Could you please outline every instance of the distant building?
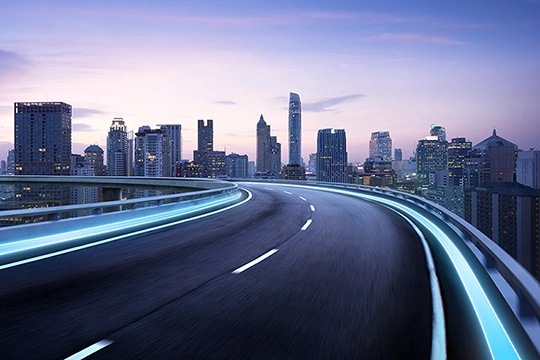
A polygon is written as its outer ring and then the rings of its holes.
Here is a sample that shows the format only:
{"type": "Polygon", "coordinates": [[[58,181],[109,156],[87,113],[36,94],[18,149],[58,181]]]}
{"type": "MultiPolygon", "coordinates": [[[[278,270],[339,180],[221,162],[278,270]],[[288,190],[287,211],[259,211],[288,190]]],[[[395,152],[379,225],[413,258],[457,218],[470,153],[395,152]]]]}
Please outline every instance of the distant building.
{"type": "Polygon", "coordinates": [[[252,178],[254,176],[255,170],[255,161],[248,161],[248,178],[252,178]]]}
{"type": "Polygon", "coordinates": [[[89,145],[84,151],[85,154],[84,157],[86,165],[92,168],[95,176],[106,176],[106,168],[104,164],[104,152],[102,148],[97,145],[89,145]]]}
{"type": "Polygon", "coordinates": [[[248,178],[248,155],[241,155],[234,153],[232,153],[226,156],[226,170],[228,178],[248,178]]]}
{"type": "Polygon", "coordinates": [[[430,136],[418,141],[418,144],[416,150],[416,164],[417,168],[416,175],[416,193],[423,195],[426,192],[429,185],[429,177],[430,173],[439,170],[448,170],[448,144],[445,140],[441,140],[436,136],[430,136]]]}
{"type": "MultiPolygon", "coordinates": [[[[83,204],[96,203],[99,201],[99,197],[98,188],[94,186],[71,186],[70,193],[70,203],[74,205],[79,204],[83,204]]],[[[95,168],[85,163],[78,163],[75,168],[71,169],[71,175],[76,176],[95,176],[95,168]]],[[[84,216],[93,214],[92,210],[74,210],[70,213],[72,217],[79,216],[84,216]]]]}
{"type": "Polygon", "coordinates": [[[267,160],[267,146],[270,141],[270,127],[265,121],[262,114],[261,115],[259,121],[257,124],[257,150],[256,167],[256,171],[268,171],[267,160]]]}
{"type": "Polygon", "coordinates": [[[147,177],[171,177],[170,136],[165,126],[158,129],[152,129],[148,126],[141,126],[136,134],[135,145],[135,175],[147,177]]]}
{"type": "Polygon", "coordinates": [[[198,120],[198,146],[197,150],[200,152],[209,151],[214,151],[213,136],[213,120],[209,119],[208,118],[206,126],[204,120],[198,120]]]}
{"type": "Polygon", "coordinates": [[[14,104],[15,120],[15,175],[70,175],[70,167],[72,124],[72,106],[62,102],[22,102],[14,104]]]}
{"type": "Polygon", "coordinates": [[[308,172],[312,173],[316,173],[316,162],[317,154],[315,153],[310,153],[309,155],[308,168],[308,172]]]}
{"type": "Polygon", "coordinates": [[[403,160],[402,155],[402,149],[398,148],[397,147],[394,151],[394,161],[401,161],[403,160]]]}
{"type": "Polygon", "coordinates": [[[157,127],[164,127],[168,130],[170,138],[171,144],[171,174],[174,178],[180,176],[182,166],[181,162],[182,158],[182,129],[180,124],[158,124],[157,127]]]}
{"type": "Polygon", "coordinates": [[[348,167],[347,156],[346,137],[345,130],[341,129],[322,129],[318,131],[317,144],[317,181],[338,182],[347,183],[348,181],[347,165],[348,167]]]}
{"type": "Polygon", "coordinates": [[[265,172],[271,174],[276,178],[279,178],[281,169],[281,144],[277,142],[277,136],[271,136],[271,128],[265,121],[262,114],[257,125],[257,166],[256,168],[257,172],[265,172]]]}
{"type": "Polygon", "coordinates": [[[293,164],[291,165],[285,165],[282,170],[281,177],[282,179],[287,180],[306,180],[306,175],[305,168],[302,166],[298,164],[293,164]]]}
{"type": "Polygon", "coordinates": [[[299,95],[291,92],[289,98],[289,116],[288,123],[289,145],[289,164],[302,164],[301,155],[301,103],[299,95]]]}
{"type": "Polygon", "coordinates": [[[129,176],[131,165],[129,161],[129,145],[127,129],[123,118],[114,118],[110,127],[107,138],[107,174],[110,176],[129,176]]]}
{"type": "Polygon", "coordinates": [[[10,149],[8,152],[7,159],[6,158],[7,166],[7,173],[12,174],[14,174],[15,168],[15,151],[14,149],[10,149]]]}
{"type": "Polygon", "coordinates": [[[535,189],[540,189],[540,150],[531,150],[529,151],[522,151],[518,152],[517,163],[517,182],[535,189]]]}
{"type": "Polygon", "coordinates": [[[449,181],[449,185],[454,186],[464,186],[466,182],[465,169],[466,162],[464,161],[469,154],[472,149],[472,142],[469,141],[462,137],[458,138],[453,138],[448,145],[448,159],[449,181]]]}
{"type": "Polygon", "coordinates": [[[540,191],[517,183],[505,182],[492,182],[484,186],[465,190],[465,219],[496,243],[513,257],[540,281],[539,240],[539,207],[540,191]]]}
{"type": "MultiPolygon", "coordinates": [[[[14,175],[57,175],[70,176],[72,122],[72,106],[62,102],[22,102],[14,104],[15,141],[14,156],[14,175]]],[[[19,203],[17,207],[26,208],[58,206],[70,204],[70,192],[69,187],[63,187],[43,185],[24,186],[16,185],[15,190],[15,196],[19,203]]]]}
{"type": "Polygon", "coordinates": [[[473,147],[469,155],[465,160],[464,172],[467,177],[466,181],[468,186],[481,186],[494,181],[505,182],[511,182],[515,181],[517,150],[517,145],[497,135],[496,130],[492,130],[494,134],[473,147]]]}
{"type": "Polygon", "coordinates": [[[371,138],[369,144],[369,158],[381,158],[385,160],[392,160],[392,141],[390,137],[389,131],[380,131],[371,133],[371,138]]]}

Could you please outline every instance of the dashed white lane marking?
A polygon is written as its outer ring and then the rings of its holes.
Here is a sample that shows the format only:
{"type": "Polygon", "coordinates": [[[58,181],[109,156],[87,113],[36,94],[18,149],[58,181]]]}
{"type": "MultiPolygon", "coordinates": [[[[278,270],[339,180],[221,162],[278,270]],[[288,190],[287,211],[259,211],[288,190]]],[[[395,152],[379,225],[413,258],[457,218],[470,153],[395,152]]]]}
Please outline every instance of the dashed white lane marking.
{"type": "Polygon", "coordinates": [[[102,340],[88,347],[69,357],[64,360],[80,360],[85,358],[111,344],[114,341],[106,340],[102,340]]]}
{"type": "Polygon", "coordinates": [[[278,249],[272,249],[263,255],[248,263],[237,269],[232,272],[232,274],[238,274],[242,272],[255,265],[264,260],[278,251],[278,249]]]}
{"type": "Polygon", "coordinates": [[[312,219],[308,219],[301,229],[301,231],[303,231],[307,229],[310,225],[312,223],[312,219]]]}
{"type": "Polygon", "coordinates": [[[314,212],[315,212],[315,208],[314,205],[310,205],[311,211],[314,212]]]}
{"type": "Polygon", "coordinates": [[[301,196],[299,196],[300,199],[304,201],[307,201],[306,198],[305,198],[301,196]]]}
{"type": "Polygon", "coordinates": [[[283,192],[287,194],[293,194],[291,192],[285,191],[283,192]]]}

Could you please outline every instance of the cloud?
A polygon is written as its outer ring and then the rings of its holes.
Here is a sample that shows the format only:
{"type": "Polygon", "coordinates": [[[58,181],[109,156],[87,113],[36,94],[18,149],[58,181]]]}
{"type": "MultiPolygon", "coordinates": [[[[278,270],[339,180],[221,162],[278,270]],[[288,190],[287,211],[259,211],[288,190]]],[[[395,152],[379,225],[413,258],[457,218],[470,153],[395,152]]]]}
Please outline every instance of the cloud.
{"type": "Polygon", "coordinates": [[[333,107],[339,104],[354,101],[366,96],[361,94],[353,94],[337,97],[329,98],[314,102],[310,103],[302,103],[302,111],[311,112],[323,112],[336,111],[331,107],[333,107]]]}
{"type": "Polygon", "coordinates": [[[16,76],[23,72],[23,68],[30,62],[26,58],[14,52],[4,50],[0,49],[0,78],[7,78],[16,76]]]}
{"type": "Polygon", "coordinates": [[[85,108],[73,108],[73,118],[82,118],[94,115],[99,115],[104,114],[106,113],[100,110],[85,108]]]}
{"type": "Polygon", "coordinates": [[[413,33],[383,33],[378,35],[364,36],[359,38],[360,40],[373,41],[401,41],[410,42],[433,43],[442,44],[461,45],[467,43],[461,41],[439,36],[425,34],[413,33]]]}
{"type": "Polygon", "coordinates": [[[237,103],[233,101],[223,100],[218,100],[220,101],[216,101],[212,102],[215,104],[230,105],[237,105],[237,103]]]}
{"type": "Polygon", "coordinates": [[[74,123],[76,124],[72,124],[72,131],[77,131],[82,132],[89,131],[93,131],[93,128],[90,126],[86,124],[80,123],[74,123]]]}

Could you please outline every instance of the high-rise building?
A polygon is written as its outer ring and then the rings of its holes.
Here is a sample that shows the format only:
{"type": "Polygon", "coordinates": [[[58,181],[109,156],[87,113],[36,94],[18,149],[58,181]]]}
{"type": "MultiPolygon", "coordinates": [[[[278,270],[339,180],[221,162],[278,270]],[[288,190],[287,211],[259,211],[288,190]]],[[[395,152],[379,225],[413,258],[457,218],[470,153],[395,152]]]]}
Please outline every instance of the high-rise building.
{"type": "Polygon", "coordinates": [[[289,164],[302,164],[301,153],[301,103],[299,95],[291,92],[289,99],[289,117],[288,121],[289,149],[289,164]]]}
{"type": "Polygon", "coordinates": [[[135,168],[135,175],[147,177],[171,177],[171,172],[170,137],[166,127],[162,127],[158,129],[152,129],[148,126],[141,126],[136,134],[135,145],[135,157],[136,161],[135,168]]]}
{"type": "Polygon", "coordinates": [[[281,164],[281,144],[277,142],[277,136],[271,136],[266,146],[266,157],[267,173],[273,176],[277,179],[280,178],[281,164]]]}
{"type": "Polygon", "coordinates": [[[345,130],[341,129],[322,129],[318,131],[317,144],[317,170],[316,177],[317,181],[338,182],[344,183],[348,182],[346,137],[345,130]]]}
{"type": "Polygon", "coordinates": [[[424,139],[419,140],[416,150],[416,164],[417,168],[416,175],[416,183],[415,185],[417,193],[423,195],[429,186],[429,177],[430,173],[439,170],[448,170],[448,142],[441,140],[436,136],[429,136],[424,139]]]}
{"type": "Polygon", "coordinates": [[[255,172],[255,161],[248,161],[248,178],[252,178],[255,172]]]}
{"type": "Polygon", "coordinates": [[[539,253],[540,249],[539,238],[539,227],[540,217],[539,213],[540,199],[540,190],[534,189],[515,182],[491,182],[480,187],[465,189],[465,219],[496,243],[513,257],[540,281],[540,266],[539,253]]]}
{"type": "Polygon", "coordinates": [[[540,150],[531,150],[529,151],[522,151],[518,152],[517,165],[517,182],[535,189],[540,189],[540,150]]]}
{"type": "Polygon", "coordinates": [[[7,159],[6,158],[7,166],[7,172],[10,174],[14,174],[15,168],[15,151],[14,149],[10,149],[8,152],[7,159]]]}
{"type": "Polygon", "coordinates": [[[158,124],[157,127],[164,127],[168,130],[171,142],[171,172],[172,176],[176,177],[180,176],[182,166],[181,162],[182,158],[182,145],[181,124],[158,124]]]}
{"type": "Polygon", "coordinates": [[[209,151],[214,151],[213,144],[213,120],[209,119],[207,121],[207,125],[204,124],[204,120],[198,120],[198,146],[197,150],[200,152],[209,151]]]}
{"type": "Polygon", "coordinates": [[[315,153],[310,153],[309,156],[308,167],[308,171],[311,173],[315,174],[316,172],[316,162],[317,154],[315,153]]]}
{"type": "Polygon", "coordinates": [[[379,131],[371,133],[371,138],[369,144],[369,154],[370,158],[381,158],[384,160],[392,160],[392,141],[389,134],[389,131],[379,131]]]}
{"type": "Polygon", "coordinates": [[[70,167],[72,124],[72,106],[62,102],[21,102],[14,104],[15,122],[15,175],[70,175],[70,167]]]}
{"type": "Polygon", "coordinates": [[[128,176],[130,173],[130,169],[131,165],[129,159],[129,145],[127,129],[123,118],[114,118],[107,137],[107,172],[109,176],[128,176]]]}
{"type": "Polygon", "coordinates": [[[402,153],[402,149],[400,148],[396,148],[394,151],[394,160],[397,161],[401,161],[403,160],[402,153]]]}
{"type": "Polygon", "coordinates": [[[446,130],[443,126],[432,124],[430,128],[430,135],[432,136],[436,136],[439,140],[440,141],[446,141],[446,130]]]}
{"type": "Polygon", "coordinates": [[[267,156],[266,154],[267,150],[267,146],[270,141],[270,126],[265,121],[262,114],[261,115],[259,121],[257,124],[257,152],[256,167],[256,171],[260,172],[268,170],[267,160],[267,156]]]}
{"type": "Polygon", "coordinates": [[[226,156],[226,169],[228,178],[248,178],[248,155],[241,155],[234,153],[232,153],[226,156]]]}
{"type": "Polygon", "coordinates": [[[511,182],[515,181],[517,151],[517,145],[497,135],[495,128],[492,135],[478,144],[474,146],[467,159],[465,159],[465,166],[464,171],[470,178],[468,181],[470,186],[487,184],[494,181],[505,182],[511,182]]]}
{"type": "Polygon", "coordinates": [[[449,186],[464,186],[466,182],[465,181],[465,174],[464,170],[465,166],[465,159],[468,155],[472,149],[472,142],[467,140],[462,137],[457,138],[453,138],[448,145],[448,160],[449,182],[449,186]]]}
{"type": "Polygon", "coordinates": [[[89,145],[84,151],[85,155],[84,156],[84,161],[89,167],[93,169],[95,176],[106,176],[106,169],[104,163],[103,149],[97,145],[89,145]]]}

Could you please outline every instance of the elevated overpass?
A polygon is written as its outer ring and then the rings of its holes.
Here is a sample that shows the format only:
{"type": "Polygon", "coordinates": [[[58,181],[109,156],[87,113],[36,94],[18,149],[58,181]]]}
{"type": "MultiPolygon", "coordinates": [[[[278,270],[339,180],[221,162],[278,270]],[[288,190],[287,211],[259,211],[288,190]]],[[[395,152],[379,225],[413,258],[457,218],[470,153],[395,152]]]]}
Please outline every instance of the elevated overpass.
{"type": "MultiPolygon", "coordinates": [[[[538,358],[540,286],[521,266],[477,230],[444,209],[415,196],[389,190],[336,184],[273,182],[228,184],[209,181],[218,188],[178,195],[172,204],[166,199],[152,199],[156,206],[80,218],[0,228],[0,248],[17,251],[0,255],[2,262],[0,301],[3,305],[1,334],[6,341],[0,345],[0,351],[15,359],[23,353],[30,359],[53,353],[53,358],[64,358],[95,345],[95,358],[144,357],[326,358],[347,357],[376,358],[538,358]],[[64,328],[51,331],[49,321],[61,322],[64,328]],[[104,223],[112,233],[95,230],[104,223]]],[[[75,205],[99,208],[106,205],[75,205]]],[[[35,210],[53,212],[59,209],[35,210]]],[[[126,179],[116,179],[122,185],[126,179]]]]}

